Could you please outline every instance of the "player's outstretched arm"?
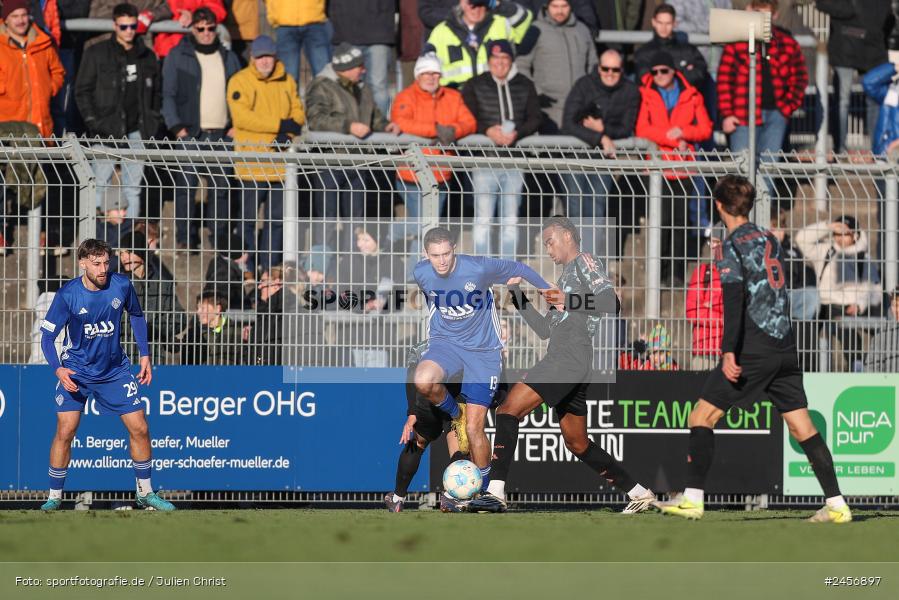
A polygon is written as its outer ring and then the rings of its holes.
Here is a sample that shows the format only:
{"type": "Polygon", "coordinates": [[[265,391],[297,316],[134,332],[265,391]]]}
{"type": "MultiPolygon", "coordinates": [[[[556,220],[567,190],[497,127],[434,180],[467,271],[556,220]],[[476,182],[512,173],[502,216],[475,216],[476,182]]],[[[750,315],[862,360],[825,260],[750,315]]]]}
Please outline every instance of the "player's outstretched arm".
{"type": "Polygon", "coordinates": [[[535,331],[540,338],[545,340],[549,338],[551,330],[546,316],[540,313],[528,299],[517,283],[509,284],[509,289],[512,299],[513,304],[530,328],[535,331]]]}
{"type": "Polygon", "coordinates": [[[551,284],[544,280],[537,272],[527,265],[520,262],[500,259],[481,257],[487,267],[492,277],[491,284],[502,284],[515,277],[521,277],[538,289],[543,290],[551,288],[551,284]]]}

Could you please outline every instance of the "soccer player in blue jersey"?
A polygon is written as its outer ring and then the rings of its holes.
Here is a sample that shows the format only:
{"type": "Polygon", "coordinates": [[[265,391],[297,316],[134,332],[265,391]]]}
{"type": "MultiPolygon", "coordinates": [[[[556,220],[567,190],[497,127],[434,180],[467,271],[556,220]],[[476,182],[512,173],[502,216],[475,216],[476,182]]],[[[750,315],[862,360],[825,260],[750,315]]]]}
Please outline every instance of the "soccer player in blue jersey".
{"type": "Polygon", "coordinates": [[[663,513],[697,520],[704,515],[704,485],[714,457],[714,426],[731,407],[749,408],[756,402],[765,398],[770,399],[784,420],[790,433],[803,449],[822,488],[826,499],[825,505],[810,518],[812,522],[848,523],[852,520],[851,512],[840,491],[830,450],[811,420],[790,319],[789,301],[782,246],[772,233],[750,222],[748,217],[755,199],[755,188],[746,177],[731,175],[722,178],[716,185],[713,196],[716,207],[729,234],[714,253],[723,291],[724,323],[720,363],[708,376],[700,396],[689,417],[690,432],[687,461],[687,479],[685,491],[670,502],[659,505],[663,513]]]}
{"type": "MultiPolygon", "coordinates": [[[[457,254],[454,234],[443,228],[434,228],[426,233],[423,242],[426,259],[418,263],[414,270],[414,277],[426,300],[429,312],[428,323],[428,348],[416,370],[414,380],[418,393],[452,417],[461,452],[470,452],[472,461],[481,469],[485,488],[489,479],[490,445],[484,429],[486,415],[499,384],[502,367],[500,323],[496,311],[491,285],[507,283],[512,278],[521,277],[540,290],[548,290],[551,286],[534,270],[520,262],[457,254]],[[459,404],[446,388],[445,381],[462,372],[461,394],[465,397],[466,404],[459,404]]],[[[441,498],[441,509],[457,513],[462,507],[458,502],[444,493],[441,498]]]]}
{"type": "Polygon", "coordinates": [[[41,326],[42,334],[41,346],[45,357],[59,380],[56,386],[57,429],[50,450],[50,495],[42,510],[51,511],[59,509],[73,442],[87,399],[93,397],[101,414],[118,414],[130,435],[130,449],[136,481],[136,500],[139,507],[167,511],[175,510],[174,506],[154,493],[151,484],[151,446],[147,422],[138,392],[138,384],[149,385],[153,377],[147,334],[147,324],[133,286],[128,278],[118,273],[109,273],[111,247],[103,241],[89,238],[79,245],[77,257],[83,276],[68,281],[57,293],[41,326]],[[131,371],[131,364],[120,345],[122,314],[127,311],[140,356],[140,369],[136,380],[131,371]],[[57,356],[54,341],[63,330],[65,334],[62,356],[57,356]]]}

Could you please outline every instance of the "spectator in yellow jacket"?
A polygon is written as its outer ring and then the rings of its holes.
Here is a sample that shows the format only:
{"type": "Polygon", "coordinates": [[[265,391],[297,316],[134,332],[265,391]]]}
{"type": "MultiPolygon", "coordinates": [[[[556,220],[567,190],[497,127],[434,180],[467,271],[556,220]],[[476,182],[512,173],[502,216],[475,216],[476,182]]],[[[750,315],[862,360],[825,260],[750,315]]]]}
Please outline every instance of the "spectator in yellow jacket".
{"type": "MultiPolygon", "coordinates": [[[[257,152],[273,151],[272,143],[284,143],[301,133],[306,120],[294,78],[285,72],[284,64],[277,58],[275,42],[269,36],[258,36],[251,46],[251,64],[234,75],[228,83],[227,97],[233,125],[236,151],[257,152]]],[[[280,264],[283,232],[283,166],[266,163],[236,163],[235,174],[243,181],[241,229],[243,233],[244,247],[250,255],[249,266],[266,268],[280,264]],[[255,236],[258,205],[266,202],[265,223],[261,234],[258,258],[255,236]]]]}
{"type": "Polygon", "coordinates": [[[333,35],[333,28],[326,15],[325,0],[266,0],[267,17],[271,25],[275,28],[278,54],[284,62],[285,69],[295,80],[299,82],[300,52],[304,52],[314,74],[317,75],[331,60],[331,42],[333,35]]]}

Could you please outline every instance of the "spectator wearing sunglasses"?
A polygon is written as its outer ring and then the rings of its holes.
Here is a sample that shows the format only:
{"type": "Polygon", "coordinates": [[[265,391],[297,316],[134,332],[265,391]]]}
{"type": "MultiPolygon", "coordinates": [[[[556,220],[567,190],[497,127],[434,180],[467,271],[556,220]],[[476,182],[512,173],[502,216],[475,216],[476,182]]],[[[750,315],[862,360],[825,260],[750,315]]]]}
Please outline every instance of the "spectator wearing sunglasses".
{"type": "MultiPolygon", "coordinates": [[[[708,138],[712,132],[712,123],[705,108],[702,96],[675,67],[674,59],[666,52],[660,51],[650,60],[651,70],[643,76],[640,92],[642,99],[636,127],[636,136],[653,141],[662,153],[663,160],[676,161],[690,161],[694,159],[694,144],[708,138]]],[[[662,264],[662,280],[678,286],[684,283],[686,252],[684,222],[687,204],[697,193],[690,173],[682,170],[670,170],[665,173],[666,181],[662,206],[662,256],[668,258],[662,264]]]]}
{"type": "MultiPolygon", "coordinates": [[[[161,123],[160,108],[160,75],[157,59],[138,34],[138,10],[133,4],[121,3],[113,9],[114,36],[89,47],[85,52],[76,78],[75,99],[84,121],[89,136],[121,140],[120,144],[135,149],[144,149],[142,140],[155,136],[161,123]]],[[[127,216],[133,220],[139,216],[143,162],[130,160],[121,162],[121,191],[127,202],[127,216]]],[[[97,183],[97,198],[103,198],[116,166],[115,160],[99,160],[92,163],[97,183]]]]}
{"type": "MultiPolygon", "coordinates": [[[[219,142],[230,141],[233,135],[226,93],[227,81],[242,68],[237,55],[223,46],[216,36],[217,21],[214,12],[204,7],[193,12],[190,36],[185,36],[165,59],[163,69],[162,112],[166,126],[172,136],[185,143],[181,148],[199,152],[223,149],[219,142]]],[[[205,175],[211,178],[205,215],[215,233],[214,246],[219,247],[228,242],[228,225],[230,188],[224,168],[212,167],[202,169],[186,166],[172,175],[176,178],[175,199],[175,220],[176,242],[181,249],[196,249],[199,245],[199,231],[202,226],[202,218],[197,213],[194,197],[198,184],[198,175],[205,175]]]]}
{"type": "MultiPolygon", "coordinates": [[[[610,49],[600,55],[598,68],[577,80],[565,101],[562,123],[563,134],[577,137],[592,147],[599,148],[607,158],[614,158],[616,149],[615,140],[633,136],[640,102],[640,92],[634,83],[623,77],[623,59],[618,51],[610,49]]],[[[567,195],[567,216],[575,221],[584,220],[578,223],[582,228],[582,250],[606,260],[617,252],[617,245],[609,244],[603,220],[607,217],[607,195],[612,183],[612,174],[592,172],[562,175],[564,191],[567,195]]]]}
{"type": "MultiPolygon", "coordinates": [[[[216,23],[221,23],[225,18],[227,13],[223,0],[166,0],[162,5],[152,11],[152,20],[158,21],[171,19],[179,22],[182,27],[187,28],[192,26],[195,12],[203,7],[209,10],[215,15],[216,23]]],[[[179,33],[159,33],[154,36],[154,49],[159,59],[163,60],[174,47],[179,44],[184,36],[179,33]]]]}

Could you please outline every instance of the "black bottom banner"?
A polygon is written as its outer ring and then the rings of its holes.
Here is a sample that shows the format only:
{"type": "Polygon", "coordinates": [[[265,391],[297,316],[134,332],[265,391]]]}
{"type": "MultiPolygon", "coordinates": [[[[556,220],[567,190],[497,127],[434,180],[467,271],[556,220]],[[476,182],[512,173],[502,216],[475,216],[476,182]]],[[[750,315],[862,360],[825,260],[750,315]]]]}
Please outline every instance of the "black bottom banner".
{"type": "MultiPolygon", "coordinates": [[[[589,437],[623,465],[637,481],[657,492],[680,491],[685,485],[689,431],[688,418],[708,373],[682,372],[619,372],[615,383],[595,383],[589,387],[587,423],[589,437]]],[[[771,402],[762,401],[748,410],[733,408],[722,418],[715,430],[715,453],[706,488],[709,493],[780,493],[782,489],[783,432],[781,419],[771,402]]],[[[543,404],[521,421],[516,453],[506,486],[508,492],[589,492],[612,491],[611,486],[567,449],[555,411],[543,404]]],[[[431,455],[431,489],[440,490],[443,471],[449,462],[444,439],[433,443],[431,455]]],[[[492,444],[495,431],[493,413],[488,415],[486,430],[492,444]]]]}

